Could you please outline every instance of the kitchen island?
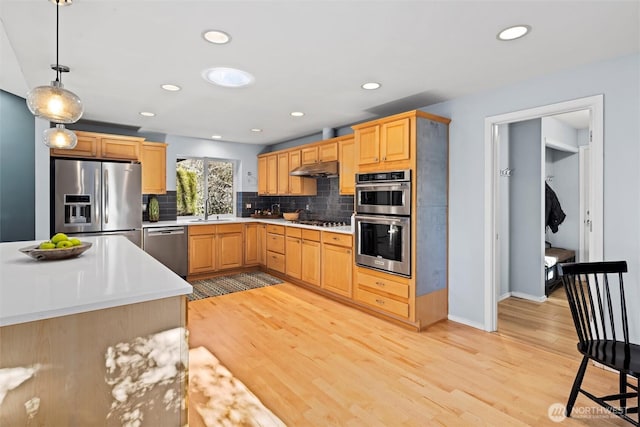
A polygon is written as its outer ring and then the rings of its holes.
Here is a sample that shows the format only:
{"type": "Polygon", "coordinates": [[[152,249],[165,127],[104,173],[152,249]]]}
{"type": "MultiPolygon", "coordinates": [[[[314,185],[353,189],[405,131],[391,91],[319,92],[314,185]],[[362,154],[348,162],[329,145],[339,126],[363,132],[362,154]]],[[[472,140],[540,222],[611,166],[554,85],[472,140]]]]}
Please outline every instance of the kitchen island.
{"type": "Polygon", "coordinates": [[[122,236],[82,238],[94,246],[77,258],[53,261],[36,261],[18,250],[40,242],[13,242],[0,244],[0,425],[138,425],[143,419],[145,425],[186,425],[185,397],[188,350],[186,335],[186,295],[193,291],[190,285],[122,236]]]}

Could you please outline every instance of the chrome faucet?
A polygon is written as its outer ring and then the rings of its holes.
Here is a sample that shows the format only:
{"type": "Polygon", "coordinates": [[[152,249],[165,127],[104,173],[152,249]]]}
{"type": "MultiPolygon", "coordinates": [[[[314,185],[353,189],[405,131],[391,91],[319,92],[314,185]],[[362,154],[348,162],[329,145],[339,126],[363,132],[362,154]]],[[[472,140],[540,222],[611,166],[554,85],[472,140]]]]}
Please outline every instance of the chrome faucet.
{"type": "Polygon", "coordinates": [[[208,209],[209,201],[207,200],[205,200],[204,209],[204,219],[205,221],[208,220],[208,209]]]}
{"type": "Polygon", "coordinates": [[[271,206],[271,209],[272,213],[277,214],[281,213],[280,212],[280,204],[276,203],[271,206]]]}

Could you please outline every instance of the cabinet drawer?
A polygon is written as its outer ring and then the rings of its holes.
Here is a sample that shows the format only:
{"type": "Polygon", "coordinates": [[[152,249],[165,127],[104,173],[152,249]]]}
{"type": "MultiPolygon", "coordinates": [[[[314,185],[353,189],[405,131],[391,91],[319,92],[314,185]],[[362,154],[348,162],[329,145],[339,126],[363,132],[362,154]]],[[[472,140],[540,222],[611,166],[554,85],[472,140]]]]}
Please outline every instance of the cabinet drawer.
{"type": "Polygon", "coordinates": [[[359,286],[366,286],[375,292],[377,291],[381,291],[404,298],[409,298],[409,285],[395,281],[366,274],[359,271],[357,274],[357,282],[359,286]]]}
{"type": "Polygon", "coordinates": [[[364,303],[374,308],[394,314],[405,318],[409,318],[409,304],[401,302],[370,292],[366,289],[359,286],[356,287],[356,300],[364,303]]]}
{"type": "Polygon", "coordinates": [[[302,229],[297,227],[292,227],[288,226],[287,228],[286,226],[286,235],[289,237],[295,237],[300,238],[302,234],[302,229]]]}
{"type": "Polygon", "coordinates": [[[270,233],[284,235],[285,233],[285,227],[280,225],[267,224],[267,232],[270,233]]]}
{"type": "Polygon", "coordinates": [[[300,229],[302,230],[302,234],[301,235],[302,239],[307,240],[319,242],[320,240],[320,231],[314,230],[304,229],[300,229]]]}
{"type": "Polygon", "coordinates": [[[188,233],[190,236],[197,235],[211,235],[216,233],[216,225],[193,225],[188,227],[188,233]]]}
{"type": "Polygon", "coordinates": [[[242,232],[243,228],[243,224],[238,223],[236,224],[231,224],[217,225],[217,233],[220,234],[233,233],[237,233],[242,232]]]}
{"type": "Polygon", "coordinates": [[[285,252],[285,237],[282,235],[268,233],[267,238],[267,250],[282,254],[286,253],[285,252]]]}
{"type": "Polygon", "coordinates": [[[329,243],[335,245],[347,247],[352,247],[352,236],[350,235],[338,233],[328,232],[323,232],[323,243],[329,243]]]}
{"type": "Polygon", "coordinates": [[[282,254],[269,251],[268,250],[267,255],[267,268],[283,273],[285,273],[285,256],[282,254]]]}

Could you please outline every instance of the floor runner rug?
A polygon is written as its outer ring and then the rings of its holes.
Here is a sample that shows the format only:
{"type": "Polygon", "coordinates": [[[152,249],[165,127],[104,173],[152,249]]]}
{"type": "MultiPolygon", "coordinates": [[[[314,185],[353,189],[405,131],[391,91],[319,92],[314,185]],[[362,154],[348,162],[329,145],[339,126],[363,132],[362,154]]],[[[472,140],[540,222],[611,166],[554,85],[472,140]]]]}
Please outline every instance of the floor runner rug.
{"type": "Polygon", "coordinates": [[[204,347],[198,347],[189,350],[189,401],[189,427],[226,427],[240,426],[247,427],[285,427],[284,423],[267,408],[263,404],[243,383],[236,378],[204,347]]]}
{"type": "Polygon", "coordinates": [[[216,277],[209,279],[200,280],[192,282],[193,289],[193,293],[188,296],[188,300],[191,301],[223,295],[230,293],[269,286],[283,282],[281,280],[263,272],[250,272],[248,273],[241,273],[233,275],[216,277]]]}

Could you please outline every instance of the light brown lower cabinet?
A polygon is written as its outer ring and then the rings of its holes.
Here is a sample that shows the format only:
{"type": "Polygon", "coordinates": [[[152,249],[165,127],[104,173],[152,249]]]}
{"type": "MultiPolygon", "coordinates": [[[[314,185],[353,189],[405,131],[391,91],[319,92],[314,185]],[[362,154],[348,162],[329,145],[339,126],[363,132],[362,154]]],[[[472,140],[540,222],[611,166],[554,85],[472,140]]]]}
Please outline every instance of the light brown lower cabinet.
{"type": "Polygon", "coordinates": [[[250,223],[244,225],[244,266],[253,266],[259,264],[258,229],[259,228],[257,223],[250,223]]]}
{"type": "Polygon", "coordinates": [[[285,249],[286,247],[284,234],[285,230],[285,226],[267,225],[267,238],[266,242],[267,254],[266,264],[267,268],[285,274],[285,249]]]}
{"type": "Polygon", "coordinates": [[[188,274],[191,275],[210,273],[223,270],[242,267],[243,263],[243,224],[227,224],[225,225],[205,225],[189,226],[189,239],[188,274]]]}
{"type": "Polygon", "coordinates": [[[321,285],[323,289],[348,297],[352,297],[353,269],[352,236],[343,234],[328,232],[322,232],[322,250],[321,254],[322,266],[322,278],[321,285]]]}
{"type": "Polygon", "coordinates": [[[320,232],[318,231],[306,229],[302,231],[301,252],[301,280],[306,283],[319,287],[321,284],[321,253],[320,232]]]}
{"type": "Polygon", "coordinates": [[[285,265],[285,271],[286,275],[297,279],[301,279],[302,258],[301,249],[301,229],[294,227],[287,227],[286,231],[285,254],[286,252],[285,265]]]}

